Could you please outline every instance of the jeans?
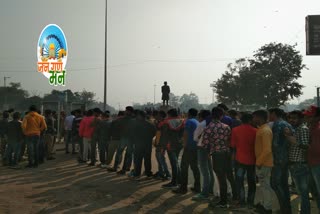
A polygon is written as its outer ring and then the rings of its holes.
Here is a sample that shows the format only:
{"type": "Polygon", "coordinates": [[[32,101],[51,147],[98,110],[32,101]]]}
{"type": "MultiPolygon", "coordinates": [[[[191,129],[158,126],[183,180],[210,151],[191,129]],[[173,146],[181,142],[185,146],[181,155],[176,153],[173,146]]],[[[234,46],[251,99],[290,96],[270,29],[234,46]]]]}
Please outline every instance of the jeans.
{"type": "Polygon", "coordinates": [[[151,166],[151,158],[152,148],[151,144],[149,145],[137,145],[136,143],[135,147],[134,162],[135,163],[134,167],[134,171],[136,176],[140,176],[141,175],[142,161],[143,160],[144,160],[145,172],[147,176],[151,176],[152,175],[151,166]]]}
{"type": "Polygon", "coordinates": [[[247,174],[248,191],[247,202],[249,204],[254,206],[254,202],[256,190],[256,180],[255,165],[247,165],[237,162],[236,165],[236,171],[235,178],[236,182],[237,194],[239,200],[242,205],[246,202],[245,197],[244,178],[245,174],[247,174]]]}
{"type": "Polygon", "coordinates": [[[46,148],[47,158],[51,158],[52,156],[53,150],[54,140],[54,136],[51,134],[46,134],[42,137],[44,138],[44,142],[46,146],[46,148]]]}
{"type": "Polygon", "coordinates": [[[132,163],[134,156],[133,158],[134,154],[134,144],[128,140],[128,142],[125,156],[124,163],[122,169],[123,170],[129,171],[131,168],[132,163]]]}
{"type": "Polygon", "coordinates": [[[44,139],[44,136],[42,135],[40,135],[39,142],[39,146],[38,144],[39,150],[39,162],[42,163],[44,162],[44,159],[46,155],[46,147],[44,139]]]}
{"type": "Polygon", "coordinates": [[[160,176],[162,176],[171,177],[171,173],[169,172],[167,164],[165,158],[165,150],[161,147],[156,147],[156,158],[158,165],[158,172],[160,176]]]}
{"type": "Polygon", "coordinates": [[[317,205],[319,210],[320,210],[320,165],[316,165],[318,166],[312,166],[310,167],[312,183],[314,187],[313,190],[314,194],[313,194],[316,200],[317,205]]]}
{"type": "Polygon", "coordinates": [[[28,151],[28,158],[29,166],[37,166],[39,162],[39,136],[27,136],[26,139],[28,151]]]}
{"type": "Polygon", "coordinates": [[[310,171],[308,165],[306,164],[298,163],[294,163],[289,166],[290,171],[292,179],[293,179],[297,189],[299,196],[300,194],[301,204],[301,209],[300,213],[305,214],[309,214],[310,212],[309,190],[310,171]]]}
{"type": "Polygon", "coordinates": [[[106,141],[100,141],[99,144],[98,149],[99,147],[99,155],[101,164],[106,164],[106,161],[108,149],[108,142],[106,141]]]}
{"type": "Polygon", "coordinates": [[[117,150],[114,164],[114,168],[117,169],[119,165],[122,161],[122,158],[123,152],[128,145],[128,143],[129,143],[127,138],[121,138],[117,150]]]}
{"type": "Polygon", "coordinates": [[[263,207],[267,210],[272,210],[272,198],[273,190],[272,190],[270,181],[271,173],[272,168],[270,167],[263,166],[259,169],[258,167],[256,170],[256,174],[259,180],[261,193],[261,201],[260,201],[263,207]]]}
{"type": "Polygon", "coordinates": [[[176,185],[181,183],[180,174],[180,168],[178,163],[178,159],[180,151],[180,149],[175,149],[177,150],[170,150],[168,151],[168,155],[170,162],[172,170],[172,176],[171,183],[176,185]]]}
{"type": "Polygon", "coordinates": [[[205,196],[209,196],[209,192],[213,194],[214,182],[214,177],[213,172],[212,161],[211,157],[209,153],[206,149],[202,148],[198,148],[198,152],[197,150],[198,156],[198,163],[201,173],[203,177],[203,181],[202,190],[201,194],[205,196]]]}
{"type": "Polygon", "coordinates": [[[112,140],[108,142],[107,149],[107,154],[106,163],[107,165],[111,164],[112,161],[118,145],[120,144],[120,141],[118,140],[112,140]]]}
{"type": "Polygon", "coordinates": [[[17,165],[17,164],[19,160],[21,147],[21,143],[20,142],[17,142],[13,143],[8,143],[7,145],[6,156],[8,157],[6,157],[9,164],[11,166],[17,165]],[[12,157],[12,153],[14,153],[14,156],[12,160],[12,157]]]}
{"type": "Polygon", "coordinates": [[[97,141],[95,140],[91,140],[91,145],[90,143],[91,150],[90,148],[91,154],[90,153],[91,163],[95,163],[96,161],[97,145],[97,141]]]}
{"type": "Polygon", "coordinates": [[[215,153],[212,155],[213,161],[213,168],[217,176],[219,182],[220,194],[221,202],[223,203],[227,203],[227,178],[232,188],[233,199],[237,199],[237,195],[235,186],[235,182],[233,173],[232,168],[231,156],[230,152],[222,152],[220,153],[215,153]]]}
{"type": "Polygon", "coordinates": [[[65,136],[65,140],[66,152],[69,152],[69,145],[71,142],[72,146],[72,152],[75,152],[75,145],[73,140],[72,139],[72,130],[66,130],[65,136]]]}
{"type": "Polygon", "coordinates": [[[195,190],[199,190],[199,192],[201,188],[200,181],[200,172],[198,167],[197,152],[198,151],[194,150],[184,149],[181,162],[181,189],[187,190],[188,180],[188,175],[189,165],[194,175],[194,186],[195,190]]]}
{"type": "Polygon", "coordinates": [[[279,202],[281,213],[287,214],[291,214],[292,212],[290,200],[290,196],[288,182],[288,166],[286,165],[275,165],[272,169],[271,176],[271,186],[272,188],[275,192],[279,202]]]}
{"type": "Polygon", "coordinates": [[[83,138],[83,161],[87,161],[88,159],[88,155],[91,149],[91,139],[87,138],[83,138]]]}

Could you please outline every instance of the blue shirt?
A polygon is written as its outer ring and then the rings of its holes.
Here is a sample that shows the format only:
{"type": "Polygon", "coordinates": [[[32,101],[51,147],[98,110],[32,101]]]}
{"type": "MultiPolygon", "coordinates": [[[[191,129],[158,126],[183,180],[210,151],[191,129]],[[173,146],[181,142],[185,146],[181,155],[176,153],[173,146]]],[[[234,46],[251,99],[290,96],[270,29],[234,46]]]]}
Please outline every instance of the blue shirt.
{"type": "Polygon", "coordinates": [[[289,143],[284,134],[284,129],[287,128],[293,133],[294,133],[294,131],[291,125],[285,121],[284,120],[280,120],[275,122],[274,123],[272,128],[273,134],[272,149],[274,166],[275,165],[279,165],[284,166],[288,163],[288,159],[289,143]]]}
{"type": "Polygon", "coordinates": [[[231,128],[232,126],[233,121],[231,117],[227,116],[223,116],[222,120],[220,121],[223,123],[227,125],[231,128]]]}
{"type": "Polygon", "coordinates": [[[196,119],[192,118],[194,119],[188,119],[185,124],[185,131],[187,132],[187,136],[188,135],[186,148],[189,149],[197,149],[197,143],[198,142],[194,141],[194,132],[196,129],[199,123],[196,119]]]}

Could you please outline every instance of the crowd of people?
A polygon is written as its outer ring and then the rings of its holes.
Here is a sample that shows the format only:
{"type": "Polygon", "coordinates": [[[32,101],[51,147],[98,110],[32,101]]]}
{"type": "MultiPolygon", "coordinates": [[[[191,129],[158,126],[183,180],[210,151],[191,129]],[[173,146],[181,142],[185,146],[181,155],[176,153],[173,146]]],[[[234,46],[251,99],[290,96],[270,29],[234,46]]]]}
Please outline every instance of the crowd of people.
{"type": "MultiPolygon", "coordinates": [[[[222,103],[210,110],[198,110],[191,108],[185,116],[181,116],[175,108],[167,111],[148,111],[136,110],[129,106],[124,111],[120,111],[117,116],[111,116],[109,111],[103,112],[98,108],[91,109],[85,112],[78,110],[72,111],[70,115],[63,117],[65,150],[68,155],[70,143],[72,147],[71,154],[77,154],[77,161],[88,166],[97,166],[120,175],[128,175],[129,179],[138,179],[142,176],[167,181],[161,188],[171,189],[174,194],[185,194],[189,191],[188,186],[188,174],[190,166],[195,181],[190,191],[195,193],[191,200],[198,201],[208,201],[210,208],[252,209],[260,213],[272,213],[272,194],[276,194],[280,207],[280,212],[284,214],[292,214],[289,186],[289,176],[295,186],[301,201],[301,213],[306,214],[311,213],[309,193],[311,193],[320,211],[320,108],[313,106],[306,110],[297,110],[287,113],[278,108],[248,112],[239,112],[235,110],[229,110],[227,106],[222,103]],[[152,172],[152,154],[153,146],[157,167],[157,172],[152,172]],[[260,201],[255,204],[257,182],[261,191],[260,201]],[[244,183],[246,177],[248,187],[247,194],[244,183]],[[228,185],[232,192],[228,194],[228,185]],[[144,164],[144,172],[141,171],[144,164]]],[[[11,168],[20,168],[19,162],[22,158],[27,144],[28,163],[27,167],[38,167],[45,159],[52,160],[57,131],[56,120],[51,110],[45,110],[43,117],[35,106],[31,106],[28,112],[22,117],[20,113],[16,112],[12,114],[12,120],[9,121],[10,112],[4,112],[0,122],[1,154],[3,163],[11,168]]]]}

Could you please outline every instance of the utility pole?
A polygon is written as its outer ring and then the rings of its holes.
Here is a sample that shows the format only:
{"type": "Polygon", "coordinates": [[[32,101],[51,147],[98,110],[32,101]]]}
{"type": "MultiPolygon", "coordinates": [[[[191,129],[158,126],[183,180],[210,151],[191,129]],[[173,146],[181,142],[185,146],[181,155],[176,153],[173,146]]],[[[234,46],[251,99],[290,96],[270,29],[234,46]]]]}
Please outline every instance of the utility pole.
{"type": "Polygon", "coordinates": [[[4,88],[5,92],[4,101],[4,107],[3,105],[4,109],[5,111],[8,107],[7,106],[7,89],[6,80],[12,77],[8,77],[4,76],[4,88]]]}
{"type": "Polygon", "coordinates": [[[8,77],[4,76],[4,87],[6,87],[6,80],[12,77],[8,77]]]}
{"type": "Polygon", "coordinates": [[[156,97],[156,85],[154,83],[154,100],[153,104],[155,107],[156,97]]]}
{"type": "Polygon", "coordinates": [[[320,107],[320,87],[317,87],[317,106],[320,107]]]}
{"type": "Polygon", "coordinates": [[[106,111],[107,105],[107,0],[105,0],[105,47],[104,64],[104,102],[103,106],[105,112],[106,111]]]}

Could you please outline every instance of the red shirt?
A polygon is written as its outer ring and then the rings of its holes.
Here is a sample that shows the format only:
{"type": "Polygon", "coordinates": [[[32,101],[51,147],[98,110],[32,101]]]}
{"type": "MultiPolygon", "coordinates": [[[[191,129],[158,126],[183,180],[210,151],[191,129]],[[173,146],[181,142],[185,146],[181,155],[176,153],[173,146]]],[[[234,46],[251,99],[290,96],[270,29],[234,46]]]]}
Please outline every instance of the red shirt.
{"type": "Polygon", "coordinates": [[[237,127],[232,130],[231,141],[231,147],[236,149],[236,161],[237,161],[242,164],[249,165],[255,165],[256,161],[255,154],[255,141],[257,129],[248,124],[244,124],[237,127]]]}
{"type": "Polygon", "coordinates": [[[308,164],[311,166],[316,166],[320,164],[320,121],[315,127],[311,129],[311,138],[310,136],[311,142],[308,151],[307,157],[308,161],[308,164]]]}
{"type": "Polygon", "coordinates": [[[91,117],[84,117],[80,123],[79,132],[79,136],[84,138],[88,138],[91,139],[93,135],[94,131],[95,128],[91,125],[95,117],[93,116],[89,116],[91,117]]]}

